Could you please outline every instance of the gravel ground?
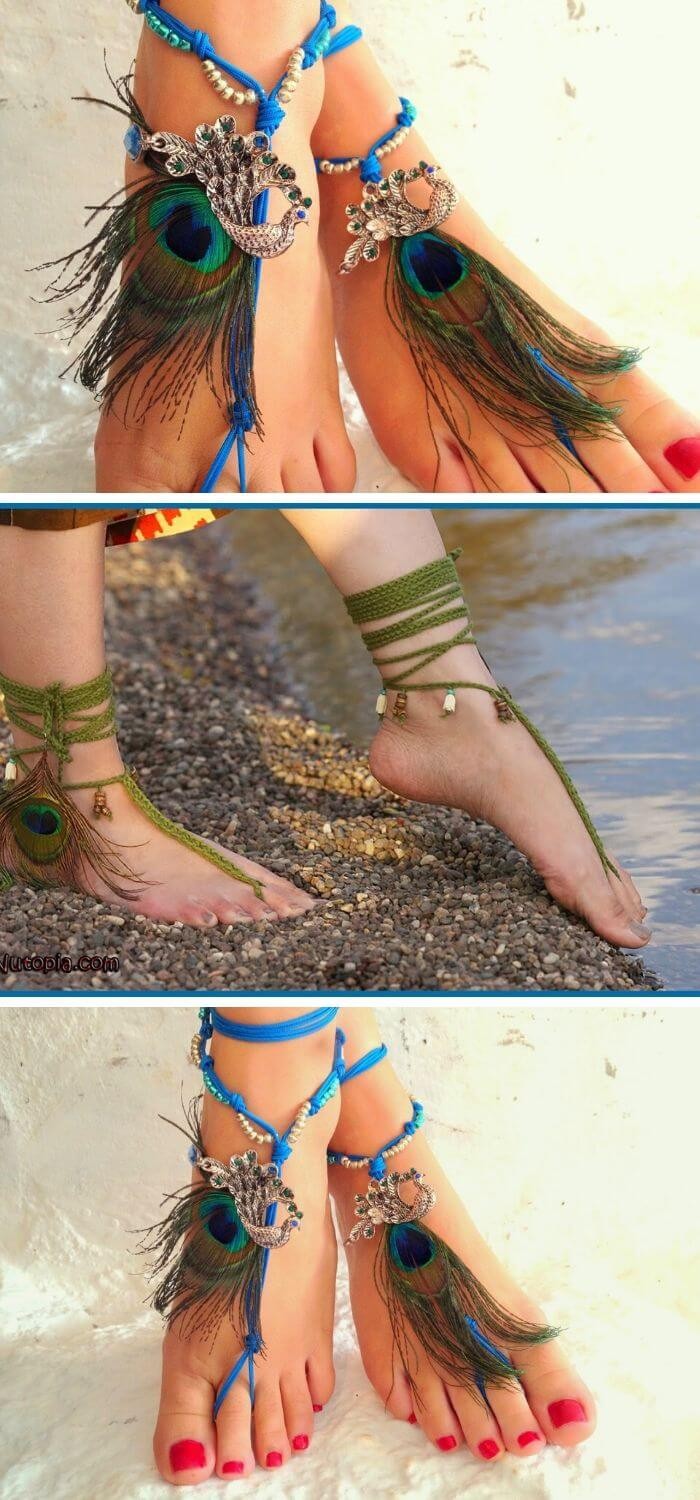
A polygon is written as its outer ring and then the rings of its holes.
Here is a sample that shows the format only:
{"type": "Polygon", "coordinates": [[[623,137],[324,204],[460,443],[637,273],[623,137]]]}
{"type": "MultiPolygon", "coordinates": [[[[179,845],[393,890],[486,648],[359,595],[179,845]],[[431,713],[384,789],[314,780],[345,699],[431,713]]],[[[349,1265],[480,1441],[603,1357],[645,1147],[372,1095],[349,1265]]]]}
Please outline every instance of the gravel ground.
{"type": "Polygon", "coordinates": [[[254,588],[221,547],[217,525],[186,538],[115,549],[108,556],[107,632],[118,697],[122,750],[147,792],[170,816],[285,875],[325,898],[305,920],[204,930],[160,924],[110,908],[78,894],[13,889],[0,899],[0,956],[53,955],[119,958],[119,973],[0,974],[0,988],[18,993],[80,989],[144,991],[239,990],[442,991],[647,991],[661,986],[641,962],[620,954],[554,905],[537,878],[501,835],[457,813],[408,804],[382,791],[353,747],[308,719],[276,662],[273,624],[254,588]]]}

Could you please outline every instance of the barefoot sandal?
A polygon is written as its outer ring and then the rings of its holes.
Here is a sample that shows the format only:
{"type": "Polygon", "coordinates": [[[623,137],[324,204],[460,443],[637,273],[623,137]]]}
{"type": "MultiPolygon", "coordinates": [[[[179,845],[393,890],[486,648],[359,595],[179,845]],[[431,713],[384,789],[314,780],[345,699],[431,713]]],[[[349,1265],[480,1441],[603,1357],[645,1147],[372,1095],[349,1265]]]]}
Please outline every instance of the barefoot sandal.
{"type": "MultiPolygon", "coordinates": [[[[434,407],[483,479],[488,477],[465,436],[469,429],[465,398],[470,396],[489,419],[509,424],[523,444],[565,449],[580,464],[574,440],[615,436],[620,409],[595,399],[573,382],[601,383],[629,369],[639,360],[641,351],[599,344],[571,331],[489,261],[440,227],[458,207],[458,191],[437,166],[421,161],[407,171],[399,168],[384,175],[381,159],[403,142],[418,112],[404,97],[394,126],[371,145],[363,157],[316,158],[319,173],[359,171],[363,199],[347,205],[348,231],[353,237],[339,270],[346,275],[363,262],[377,261],[387,244],[385,298],[388,317],[407,343],[426,392],[429,418],[434,407]],[[414,204],[407,190],[418,181],[430,190],[427,208],[414,204]]],[[[357,41],[362,33],[354,26],[337,33],[327,51],[328,58],[357,41]]]]}
{"type": "Polygon", "coordinates": [[[11,752],[5,764],[4,779],[0,786],[0,890],[7,889],[18,879],[38,889],[66,885],[82,891],[87,870],[99,878],[116,897],[133,901],[147,883],[130,869],[121,846],[103,837],[97,825],[112,818],[107,789],[118,784],[153,825],[236,880],[252,887],[257,897],[264,901],[263,886],[202,839],[181,827],[154,807],[130,770],[94,781],[69,782],[64,779],[65,767],[71,763],[71,746],[110,739],[116,731],[111,673],[107,670],[83,685],[68,687],[58,682],[41,689],[22,684],[0,674],[0,700],[4,700],[5,716],[14,727],[37,739],[37,743],[11,752]],[[85,816],[66,793],[81,790],[93,790],[92,820],[85,816]],[[18,767],[24,776],[18,780],[18,767]]]}
{"type": "Polygon", "coordinates": [[[461,551],[458,547],[441,559],[418,568],[387,583],[344,598],[352,622],[361,627],[373,622],[374,628],[363,632],[363,640],[384,682],[375,707],[380,718],[387,713],[389,692],[395,693],[392,717],[400,724],[407,720],[409,693],[444,691],[442,717],[450,716],[457,711],[459,690],[469,689],[484,692],[493,699],[497,720],[505,725],[517,720],[536,742],[556,772],[576,810],[596,850],[606,873],[620,879],[618,870],[606,853],[604,845],[572,780],[555,751],[503,685],[493,686],[479,682],[415,680],[415,676],[456,646],[476,643],[455,562],[461,551]],[[467,622],[448,639],[424,643],[394,655],[374,655],[379,650],[459,619],[467,622]],[[386,626],[374,623],[390,619],[386,626]]]}
{"type": "Polygon", "coordinates": [[[317,1114],[338,1091],[344,1036],[336,1030],[334,1061],[329,1074],[297,1111],[291,1125],[281,1133],[251,1110],[240,1095],[228,1089],[217,1074],[207,1046],[214,1032],[242,1042],[278,1043],[312,1035],[334,1022],[338,1008],[325,1008],[270,1024],[248,1024],[227,1019],[213,1008],[200,1009],[200,1026],[192,1041],[190,1059],[201,1069],[204,1087],[218,1102],[232,1110],[248,1138],[258,1146],[271,1147],[269,1163],[259,1161],[257,1148],[233,1155],[227,1164],[207,1156],[200,1126],[200,1097],[189,1108],[185,1133],[190,1143],[189,1158],[204,1180],[169,1195],[164,1202],[172,1204],[164,1220],[147,1231],[141,1249],[152,1258],[152,1278],[161,1278],[151,1300],[170,1325],[177,1321],[182,1339],[197,1332],[214,1337],[222,1321],[227,1318],[242,1338],[243,1350],[216,1393],[214,1417],[240,1374],[247,1367],[251,1406],[255,1398],[255,1357],[265,1353],[260,1321],[261,1301],[271,1252],[282,1249],[302,1226],[303,1212],[297,1207],[295,1191],[282,1182],[282,1172],[308,1119],[317,1114]],[[277,1208],[286,1210],[286,1217],[277,1224],[277,1208]]]}
{"type": "Polygon", "coordinates": [[[254,382],[254,324],[263,262],[289,250],[312,204],[296,183],[294,168],[281,161],[270,146],[303,72],[324,56],[336,20],[332,5],[320,0],[319,23],[291,54],[286,70],[269,93],[253,78],[219,55],[207,33],[187,27],[155,0],[128,0],[131,9],[143,16],[147,27],[167,45],[198,60],[213,89],[223,101],[258,105],[254,132],[240,135],[230,113],[196,127],[193,142],[169,131],[151,131],[125,79],[115,84],[119,104],[97,100],[130,119],[124,145],[133,162],[142,162],[146,174],[91,212],[88,225],[102,212],[108,216],[92,240],[72,253],[37,269],[60,268],[47,293],[47,301],[71,300],[63,325],[79,336],[98,315],[102,319],[73,366],[79,381],[109,408],[121,391],[125,396],[124,418],[138,421],[155,406],[161,407],[163,420],[179,419],[181,433],[197,383],[202,375],[226,416],[229,429],[200,488],[202,493],[212,492],[235,445],[240,492],[246,492],[246,442],[249,431],[264,435],[254,382]],[[278,225],[266,220],[270,191],[278,190],[289,204],[278,225]],[[121,267],[122,277],[115,291],[112,284],[121,267]]]}
{"type": "MultiPolygon", "coordinates": [[[[456,1253],[424,1222],[437,1203],[437,1193],[418,1170],[389,1171],[387,1163],[409,1146],[412,1138],[425,1121],[422,1104],[412,1100],[412,1116],[397,1135],[371,1157],[329,1150],[329,1165],[369,1172],[368,1191],[355,1194],[355,1223],[346,1244],[382,1236],[374,1267],[376,1285],[387,1309],[395,1345],[408,1378],[414,1400],[421,1401],[411,1370],[414,1357],[411,1337],[421,1345],[435,1370],[451,1384],[471,1391],[486,1403],[486,1386],[517,1387],[520,1373],[500,1345],[527,1347],[554,1339],[560,1330],[523,1321],[499,1304],[456,1253]]],[[[385,1059],[388,1049],[382,1044],[348,1067],[341,1065],[340,1081],[343,1086],[385,1059]]]]}

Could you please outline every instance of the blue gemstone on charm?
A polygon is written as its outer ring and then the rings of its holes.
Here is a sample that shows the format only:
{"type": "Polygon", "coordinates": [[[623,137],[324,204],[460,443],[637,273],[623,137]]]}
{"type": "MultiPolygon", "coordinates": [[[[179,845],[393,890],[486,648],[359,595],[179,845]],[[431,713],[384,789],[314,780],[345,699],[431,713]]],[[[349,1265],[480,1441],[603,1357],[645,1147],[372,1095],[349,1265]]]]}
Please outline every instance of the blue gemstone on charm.
{"type": "Polygon", "coordinates": [[[307,216],[305,210],[298,210],[296,215],[297,219],[302,220],[306,219],[307,216]]]}
{"type": "Polygon", "coordinates": [[[137,125],[132,123],[127,130],[125,134],[123,143],[126,151],[132,161],[137,161],[140,157],[142,153],[142,134],[140,129],[137,125]]]}

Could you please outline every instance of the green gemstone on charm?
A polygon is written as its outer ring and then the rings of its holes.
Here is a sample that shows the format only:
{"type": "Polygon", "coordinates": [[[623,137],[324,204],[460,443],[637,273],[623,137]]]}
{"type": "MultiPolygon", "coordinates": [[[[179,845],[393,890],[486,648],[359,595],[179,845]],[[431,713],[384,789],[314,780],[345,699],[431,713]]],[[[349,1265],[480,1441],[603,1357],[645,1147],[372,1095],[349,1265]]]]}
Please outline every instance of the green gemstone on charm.
{"type": "Polygon", "coordinates": [[[302,201],[304,207],[309,208],[312,206],[313,202],[312,198],[308,197],[304,197],[302,201]]]}

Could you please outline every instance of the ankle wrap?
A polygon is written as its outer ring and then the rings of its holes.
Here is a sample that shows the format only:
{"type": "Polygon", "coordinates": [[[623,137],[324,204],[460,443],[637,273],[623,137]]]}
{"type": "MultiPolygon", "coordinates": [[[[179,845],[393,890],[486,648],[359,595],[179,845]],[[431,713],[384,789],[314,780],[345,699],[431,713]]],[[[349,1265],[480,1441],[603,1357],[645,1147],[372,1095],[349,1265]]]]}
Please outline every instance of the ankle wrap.
{"type": "MultiPolygon", "coordinates": [[[[394,1341],[416,1401],[421,1398],[411,1373],[415,1363],[409,1356],[413,1340],[418,1340],[440,1377],[457,1387],[471,1390],[486,1404],[488,1386],[518,1388],[518,1369],[500,1344],[525,1347],[555,1338],[559,1329],[525,1322],[501,1307],[448,1244],[424,1222],[438,1202],[437,1192],[415,1167],[402,1172],[387,1170],[387,1159],[408,1146],[424,1120],[423,1107],[414,1101],[411,1120],[372,1157],[329,1151],[329,1165],[368,1170],[369,1182],[366,1192],[355,1194],[355,1224],[348,1237],[348,1244],[382,1235],[375,1262],[375,1280],[387,1308],[394,1341]],[[414,1191],[410,1203],[402,1195],[401,1188],[409,1184],[414,1191]]],[[[344,1085],[382,1059],[387,1049],[375,1049],[345,1071],[340,1083],[344,1085]]]]}
{"type": "Polygon", "coordinates": [[[338,1014],[335,1008],[318,1009],[303,1016],[261,1026],[233,1021],[206,1006],[199,1011],[200,1025],[191,1045],[191,1059],[201,1070],[205,1087],[219,1103],[233,1110],[244,1133],[259,1146],[270,1147],[270,1163],[262,1164],[255,1149],[232,1156],[227,1164],[207,1155],[201,1132],[199,1100],[194,1101],[186,1115],[189,1158],[203,1180],[181,1189],[164,1220],[148,1230],[140,1248],[153,1259],[153,1276],[160,1278],[151,1303],[171,1323],[177,1318],[183,1338],[202,1330],[214,1332],[220,1321],[227,1316],[240,1333],[242,1352],[217,1392],[214,1408],[215,1416],[239,1374],[247,1367],[251,1404],[255,1396],[255,1356],[264,1350],[260,1324],[260,1305],[271,1251],[283,1248],[304,1219],[292,1189],[283,1184],[282,1171],[304,1126],[337,1093],[342,1072],[343,1032],[336,1030],[333,1067],[314,1093],[300,1105],[289,1127],[281,1132],[254,1112],[240,1095],[227,1087],[218,1076],[206,1047],[215,1033],[253,1044],[298,1040],[330,1025],[338,1014]],[[279,1207],[287,1213],[281,1224],[276,1223],[279,1207]]]}
{"type": "MultiPolygon", "coordinates": [[[[382,676],[383,686],[376,703],[377,714],[382,719],[387,711],[389,691],[396,694],[391,716],[400,723],[406,722],[410,692],[445,690],[441,716],[450,716],[457,711],[459,690],[482,691],[492,698],[499,723],[519,722],[536,742],[556,772],[579,815],[606,871],[619,879],[619,872],[607,855],[602,841],[568,772],[544,736],[525,713],[504,685],[492,686],[482,682],[430,678],[415,682],[415,675],[439,660],[456,646],[477,643],[468,623],[446,640],[426,643],[394,656],[372,656],[373,662],[382,676]],[[388,676],[387,669],[399,668],[388,676]]],[[[453,621],[470,618],[455,563],[462,549],[455,549],[445,557],[422,566],[389,582],[344,598],[352,621],[359,626],[403,612],[403,616],[362,635],[370,653],[453,621]]]]}

